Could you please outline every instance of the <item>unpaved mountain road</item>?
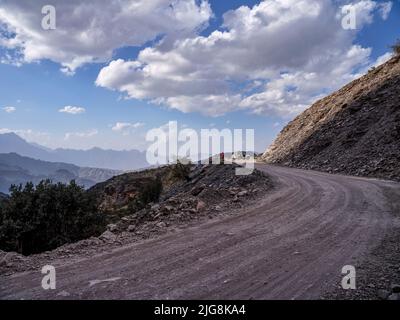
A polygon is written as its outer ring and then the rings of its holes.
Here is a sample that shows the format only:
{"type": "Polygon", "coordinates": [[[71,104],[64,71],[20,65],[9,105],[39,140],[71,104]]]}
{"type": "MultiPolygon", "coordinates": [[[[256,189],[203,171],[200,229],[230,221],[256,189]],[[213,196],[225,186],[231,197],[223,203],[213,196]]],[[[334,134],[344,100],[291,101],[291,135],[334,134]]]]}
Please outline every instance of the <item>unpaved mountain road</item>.
{"type": "Polygon", "coordinates": [[[0,277],[0,299],[313,299],[319,299],[324,292],[336,286],[344,265],[352,264],[356,267],[394,226],[399,226],[399,217],[394,211],[400,199],[400,183],[328,174],[259,164],[258,168],[266,172],[276,180],[277,186],[259,204],[258,208],[250,208],[235,216],[212,221],[155,239],[126,246],[114,251],[83,259],[79,262],[65,264],[56,269],[57,289],[45,291],[41,287],[42,276],[39,271],[0,277]]]}

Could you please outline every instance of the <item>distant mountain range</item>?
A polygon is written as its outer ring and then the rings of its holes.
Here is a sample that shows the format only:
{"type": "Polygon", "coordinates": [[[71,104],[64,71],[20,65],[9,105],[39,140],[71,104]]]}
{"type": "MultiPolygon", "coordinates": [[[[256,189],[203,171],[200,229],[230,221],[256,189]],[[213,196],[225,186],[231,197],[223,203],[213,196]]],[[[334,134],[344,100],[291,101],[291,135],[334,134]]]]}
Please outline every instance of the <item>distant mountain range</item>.
{"type": "Polygon", "coordinates": [[[74,179],[79,185],[82,185],[88,188],[100,182],[107,180],[116,175],[122,173],[121,171],[104,169],[90,168],[82,168],[71,164],[63,163],[56,163],[32,159],[30,158],[21,156],[15,153],[11,153],[7,154],[0,154],[0,192],[7,193],[9,192],[9,187],[13,184],[19,185],[30,181],[36,184],[45,179],[50,179],[54,182],[58,182],[67,183],[74,179]]]}
{"type": "Polygon", "coordinates": [[[82,167],[102,168],[129,171],[150,167],[146,160],[145,152],[141,152],[137,150],[122,151],[106,150],[98,148],[94,148],[89,150],[57,149],[50,149],[33,143],[29,143],[14,133],[8,133],[4,134],[0,134],[0,153],[14,153],[31,158],[45,161],[69,163],[82,167]]]}

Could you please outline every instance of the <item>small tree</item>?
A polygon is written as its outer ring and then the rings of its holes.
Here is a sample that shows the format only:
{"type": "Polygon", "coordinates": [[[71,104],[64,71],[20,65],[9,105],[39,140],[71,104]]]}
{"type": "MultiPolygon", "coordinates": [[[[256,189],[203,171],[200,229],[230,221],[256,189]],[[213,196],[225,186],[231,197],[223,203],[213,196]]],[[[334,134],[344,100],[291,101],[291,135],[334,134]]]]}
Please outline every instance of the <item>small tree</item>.
{"type": "Polygon", "coordinates": [[[171,168],[171,178],[177,180],[184,180],[189,181],[190,179],[189,177],[190,173],[190,169],[191,165],[190,162],[186,164],[186,160],[182,161],[178,159],[177,160],[176,164],[172,165],[171,168]]]}
{"type": "Polygon", "coordinates": [[[74,242],[91,236],[100,234],[105,228],[105,216],[97,210],[95,198],[89,194],[80,186],[73,181],[68,185],[62,184],[53,184],[48,179],[39,183],[35,188],[32,183],[10,187],[11,196],[4,203],[0,210],[0,249],[8,251],[16,251],[26,255],[53,249],[66,243],[74,242]]]}
{"type": "Polygon", "coordinates": [[[134,199],[130,201],[128,205],[128,209],[129,213],[133,213],[142,209],[149,203],[158,201],[163,189],[162,181],[161,181],[160,177],[156,177],[155,179],[151,179],[145,182],[141,187],[140,193],[134,199]]]}

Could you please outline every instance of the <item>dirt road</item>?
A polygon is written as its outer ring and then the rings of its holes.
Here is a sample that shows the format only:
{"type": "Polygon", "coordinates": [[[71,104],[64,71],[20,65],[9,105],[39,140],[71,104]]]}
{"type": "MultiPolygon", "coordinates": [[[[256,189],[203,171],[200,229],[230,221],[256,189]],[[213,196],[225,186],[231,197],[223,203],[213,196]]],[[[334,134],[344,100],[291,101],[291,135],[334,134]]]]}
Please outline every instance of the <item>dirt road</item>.
{"type": "Polygon", "coordinates": [[[228,218],[216,220],[156,239],[123,247],[110,253],[101,254],[78,262],[57,267],[57,290],[44,291],[41,287],[41,271],[19,274],[0,278],[0,299],[312,299],[319,299],[322,294],[336,285],[343,266],[349,264],[357,266],[394,226],[399,226],[399,219],[395,211],[395,201],[400,201],[400,184],[384,181],[343,176],[264,165],[258,165],[259,169],[264,170],[276,180],[277,186],[275,190],[266,195],[259,207],[245,210],[241,214],[228,218]]]}

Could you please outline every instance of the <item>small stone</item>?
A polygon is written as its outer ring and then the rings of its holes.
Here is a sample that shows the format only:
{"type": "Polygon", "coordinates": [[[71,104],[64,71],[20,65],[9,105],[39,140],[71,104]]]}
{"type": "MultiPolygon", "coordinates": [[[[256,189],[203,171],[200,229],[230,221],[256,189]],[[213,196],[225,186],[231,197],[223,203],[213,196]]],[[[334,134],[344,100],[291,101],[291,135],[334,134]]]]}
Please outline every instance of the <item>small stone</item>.
{"type": "Polygon", "coordinates": [[[400,300],[400,294],[396,293],[391,294],[388,298],[388,300],[395,301],[396,301],[400,300]]]}
{"type": "Polygon", "coordinates": [[[135,226],[133,225],[129,225],[127,229],[128,232],[134,232],[135,230],[135,226]]]}
{"type": "Polygon", "coordinates": [[[204,185],[200,185],[202,186],[198,186],[193,188],[192,189],[190,192],[193,196],[197,196],[198,195],[204,190],[205,186],[204,185]]]}
{"type": "Polygon", "coordinates": [[[113,232],[117,231],[118,227],[116,224],[111,224],[107,225],[107,230],[111,232],[113,232]]]}
{"type": "Polygon", "coordinates": [[[379,299],[385,300],[389,297],[390,293],[388,290],[384,290],[382,289],[377,291],[377,295],[379,299]]]}
{"type": "Polygon", "coordinates": [[[246,191],[242,191],[238,193],[238,195],[239,197],[247,195],[248,192],[246,191]]]}
{"type": "Polygon", "coordinates": [[[57,295],[58,296],[66,297],[70,296],[70,293],[64,290],[64,291],[59,292],[57,295]]]}
{"type": "Polygon", "coordinates": [[[159,222],[158,224],[157,222],[157,227],[161,228],[165,228],[166,226],[165,222],[159,222]]]}
{"type": "Polygon", "coordinates": [[[205,209],[206,205],[204,201],[199,200],[197,204],[196,209],[198,211],[203,211],[205,209]]]}
{"type": "Polygon", "coordinates": [[[103,241],[114,241],[116,239],[116,235],[111,232],[111,231],[108,230],[104,232],[99,238],[100,239],[103,241]]]}
{"type": "Polygon", "coordinates": [[[391,289],[393,293],[400,293],[400,285],[398,284],[392,284],[391,287],[391,289]]]}

